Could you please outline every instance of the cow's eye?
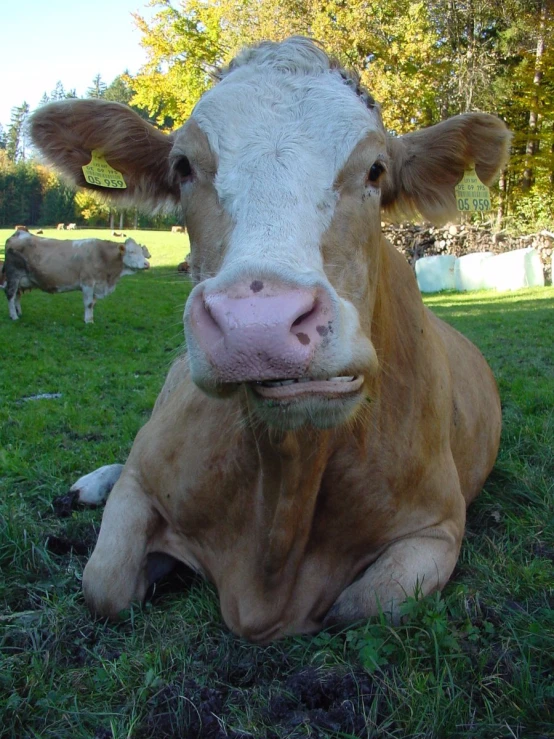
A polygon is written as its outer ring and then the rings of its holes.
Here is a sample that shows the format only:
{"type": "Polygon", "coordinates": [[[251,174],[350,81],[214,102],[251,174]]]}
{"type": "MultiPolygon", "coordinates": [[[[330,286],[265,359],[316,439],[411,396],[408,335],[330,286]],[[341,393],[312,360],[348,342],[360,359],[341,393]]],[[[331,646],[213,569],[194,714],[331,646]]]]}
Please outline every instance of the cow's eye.
{"type": "Polygon", "coordinates": [[[192,168],[189,161],[187,157],[181,156],[175,161],[174,165],[174,169],[181,182],[188,180],[192,175],[192,168]]]}
{"type": "Polygon", "coordinates": [[[376,184],[385,170],[385,166],[381,162],[377,161],[371,167],[368,174],[367,180],[368,184],[376,184]]]}

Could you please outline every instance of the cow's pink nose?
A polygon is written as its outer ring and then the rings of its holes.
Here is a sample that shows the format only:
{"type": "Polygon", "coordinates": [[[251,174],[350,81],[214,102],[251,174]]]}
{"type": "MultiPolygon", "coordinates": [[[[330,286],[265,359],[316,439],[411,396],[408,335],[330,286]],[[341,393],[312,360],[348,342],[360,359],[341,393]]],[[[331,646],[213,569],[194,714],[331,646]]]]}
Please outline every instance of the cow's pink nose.
{"type": "Polygon", "coordinates": [[[319,346],[328,341],[333,329],[333,309],[330,300],[322,289],[292,288],[260,280],[234,285],[223,292],[197,293],[191,307],[191,327],[201,348],[205,352],[221,383],[299,378],[305,374],[319,346]]]}

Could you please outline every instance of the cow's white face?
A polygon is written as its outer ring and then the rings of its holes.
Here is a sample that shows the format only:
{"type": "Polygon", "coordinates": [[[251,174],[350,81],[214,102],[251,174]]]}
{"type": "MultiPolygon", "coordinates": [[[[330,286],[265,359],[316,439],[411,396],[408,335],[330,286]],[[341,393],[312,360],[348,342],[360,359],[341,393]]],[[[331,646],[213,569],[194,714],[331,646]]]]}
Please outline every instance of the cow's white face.
{"type": "Polygon", "coordinates": [[[129,238],[124,242],[124,250],[122,253],[124,266],[128,269],[133,271],[138,270],[148,269],[150,265],[146,258],[145,247],[142,246],[136,243],[133,239],[129,238]]]}
{"type": "Polygon", "coordinates": [[[394,289],[381,276],[380,260],[387,261],[380,243],[380,206],[408,213],[419,211],[426,219],[443,222],[455,213],[454,187],[467,169],[474,167],[483,182],[490,183],[508,156],[509,134],[501,120],[482,114],[468,114],[395,139],[386,138],[378,110],[311,40],[294,38],[278,44],[267,43],[241,53],[213,89],[203,96],[186,125],[167,137],[124,106],[100,100],[69,101],[42,106],[31,122],[34,143],[79,186],[86,186],[82,168],[93,149],[100,149],[108,162],[124,175],[128,187],[110,196],[155,207],[181,202],[191,242],[190,269],[196,284],[185,309],[185,329],[193,380],[205,391],[219,398],[246,389],[247,408],[272,427],[293,428],[308,423],[322,428],[342,423],[359,407],[378,367],[372,339],[372,320],[380,289],[394,289]]]}
{"type": "Polygon", "coordinates": [[[313,66],[293,73],[249,63],[234,70],[200,100],[189,122],[177,134],[170,160],[182,177],[182,200],[191,243],[192,274],[198,283],[187,303],[184,320],[194,381],[210,394],[223,395],[245,384],[254,410],[270,424],[290,428],[309,422],[318,426],[336,425],[350,415],[363,398],[364,379],[376,370],[376,357],[369,335],[368,270],[377,269],[367,243],[379,243],[379,179],[386,166],[386,139],[377,108],[368,108],[335,69],[330,71],[327,58],[313,46],[313,66]]]}

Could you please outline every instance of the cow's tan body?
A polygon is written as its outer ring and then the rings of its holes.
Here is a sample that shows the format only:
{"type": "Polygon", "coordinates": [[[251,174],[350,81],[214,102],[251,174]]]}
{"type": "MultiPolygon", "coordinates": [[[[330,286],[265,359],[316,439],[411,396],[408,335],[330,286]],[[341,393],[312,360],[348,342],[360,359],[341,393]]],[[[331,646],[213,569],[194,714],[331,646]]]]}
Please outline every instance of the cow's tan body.
{"type": "Polygon", "coordinates": [[[373,321],[373,335],[382,368],[371,390],[371,398],[358,420],[341,430],[262,433],[241,423],[243,396],[223,401],[208,398],[191,382],[185,357],[177,361],[170,372],[151,418],[139,434],[121,476],[108,501],[99,543],[85,573],[86,597],[97,611],[114,615],[134,599],[142,598],[147,587],[146,554],[164,551],[205,574],[218,586],[223,617],[232,630],[253,640],[266,641],[287,634],[320,630],[330,609],[339,602],[326,621],[355,619],[389,609],[391,597],[402,601],[404,588],[411,594],[416,575],[427,592],[445,584],[455,565],[463,535],[466,506],[481,489],[497,455],[501,422],[500,405],[494,379],[481,354],[468,340],[424,309],[410,266],[388,243],[384,241],[380,297],[373,321]],[[361,592],[341,610],[340,596],[349,586],[361,592]]]}
{"type": "Polygon", "coordinates": [[[105,510],[98,543],[83,575],[84,596],[93,612],[112,617],[144,594],[164,563],[156,554],[167,554],[205,574],[218,588],[224,620],[234,632],[259,642],[384,613],[398,619],[405,598],[443,588],[455,568],[463,536],[466,507],[479,492],[496,459],[501,425],[500,404],[494,378],[477,348],[425,309],[411,267],[381,236],[381,214],[419,213],[440,223],[456,214],[455,186],[470,168],[486,183],[491,183],[507,158],[510,136],[501,120],[486,114],[466,114],[404,136],[389,137],[372,97],[309,40],[296,38],[245,49],[221,75],[221,82],[201,98],[186,124],[167,137],[124,107],[104,101],[72,101],[41,107],[32,120],[34,143],[77,184],[86,186],[81,169],[97,148],[125,178],[127,189],[110,195],[157,206],[162,202],[181,203],[191,246],[190,271],[194,285],[183,313],[188,354],[173,365],[149,422],[138,435],[126,465],[107,466],[82,478],[74,486],[83,502],[99,502],[116,480],[105,510]]]}
{"type": "Polygon", "coordinates": [[[61,292],[78,289],[82,285],[93,285],[98,282],[103,282],[107,291],[114,288],[124,268],[118,243],[96,239],[68,240],[57,240],[30,235],[24,238],[7,239],[6,249],[11,248],[20,253],[28,263],[30,273],[29,278],[30,284],[23,287],[36,287],[46,292],[61,292]]]}
{"type": "Polygon", "coordinates": [[[148,268],[143,248],[130,239],[125,245],[101,239],[62,240],[45,238],[19,231],[6,241],[6,259],[7,293],[10,316],[16,320],[21,313],[19,298],[22,291],[36,288],[49,293],[55,293],[79,290],[83,292],[85,308],[85,322],[93,322],[93,309],[95,301],[112,293],[121,277],[126,274],[131,274],[134,270],[148,268]]]}

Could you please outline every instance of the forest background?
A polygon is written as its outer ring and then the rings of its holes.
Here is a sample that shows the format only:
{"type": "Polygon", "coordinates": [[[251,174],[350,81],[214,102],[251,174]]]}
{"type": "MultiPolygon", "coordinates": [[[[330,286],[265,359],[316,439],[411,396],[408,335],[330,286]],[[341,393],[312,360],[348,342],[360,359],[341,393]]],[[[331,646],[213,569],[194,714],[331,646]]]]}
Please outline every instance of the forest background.
{"type": "MultiPolygon", "coordinates": [[[[391,134],[398,135],[436,123],[460,112],[485,111],[502,117],[514,134],[511,158],[493,191],[495,227],[525,233],[554,227],[554,0],[432,0],[426,3],[409,0],[203,0],[151,0],[154,13],[150,19],[135,13],[132,20],[141,31],[147,62],[134,77],[124,70],[108,86],[98,74],[85,95],[129,104],[141,116],[168,132],[184,123],[198,99],[211,84],[214,69],[229,62],[241,47],[265,39],[279,40],[294,34],[311,35],[346,66],[358,71],[363,83],[381,104],[384,122],[391,134]]],[[[25,102],[13,109],[10,126],[0,132],[0,225],[11,227],[18,223],[35,226],[72,222],[94,226],[163,228],[178,222],[177,214],[149,217],[134,210],[116,211],[93,194],[68,188],[53,172],[38,163],[25,132],[30,106],[25,102]]],[[[50,94],[45,93],[41,103],[77,96],[74,91],[66,91],[61,80],[50,94]]]]}

